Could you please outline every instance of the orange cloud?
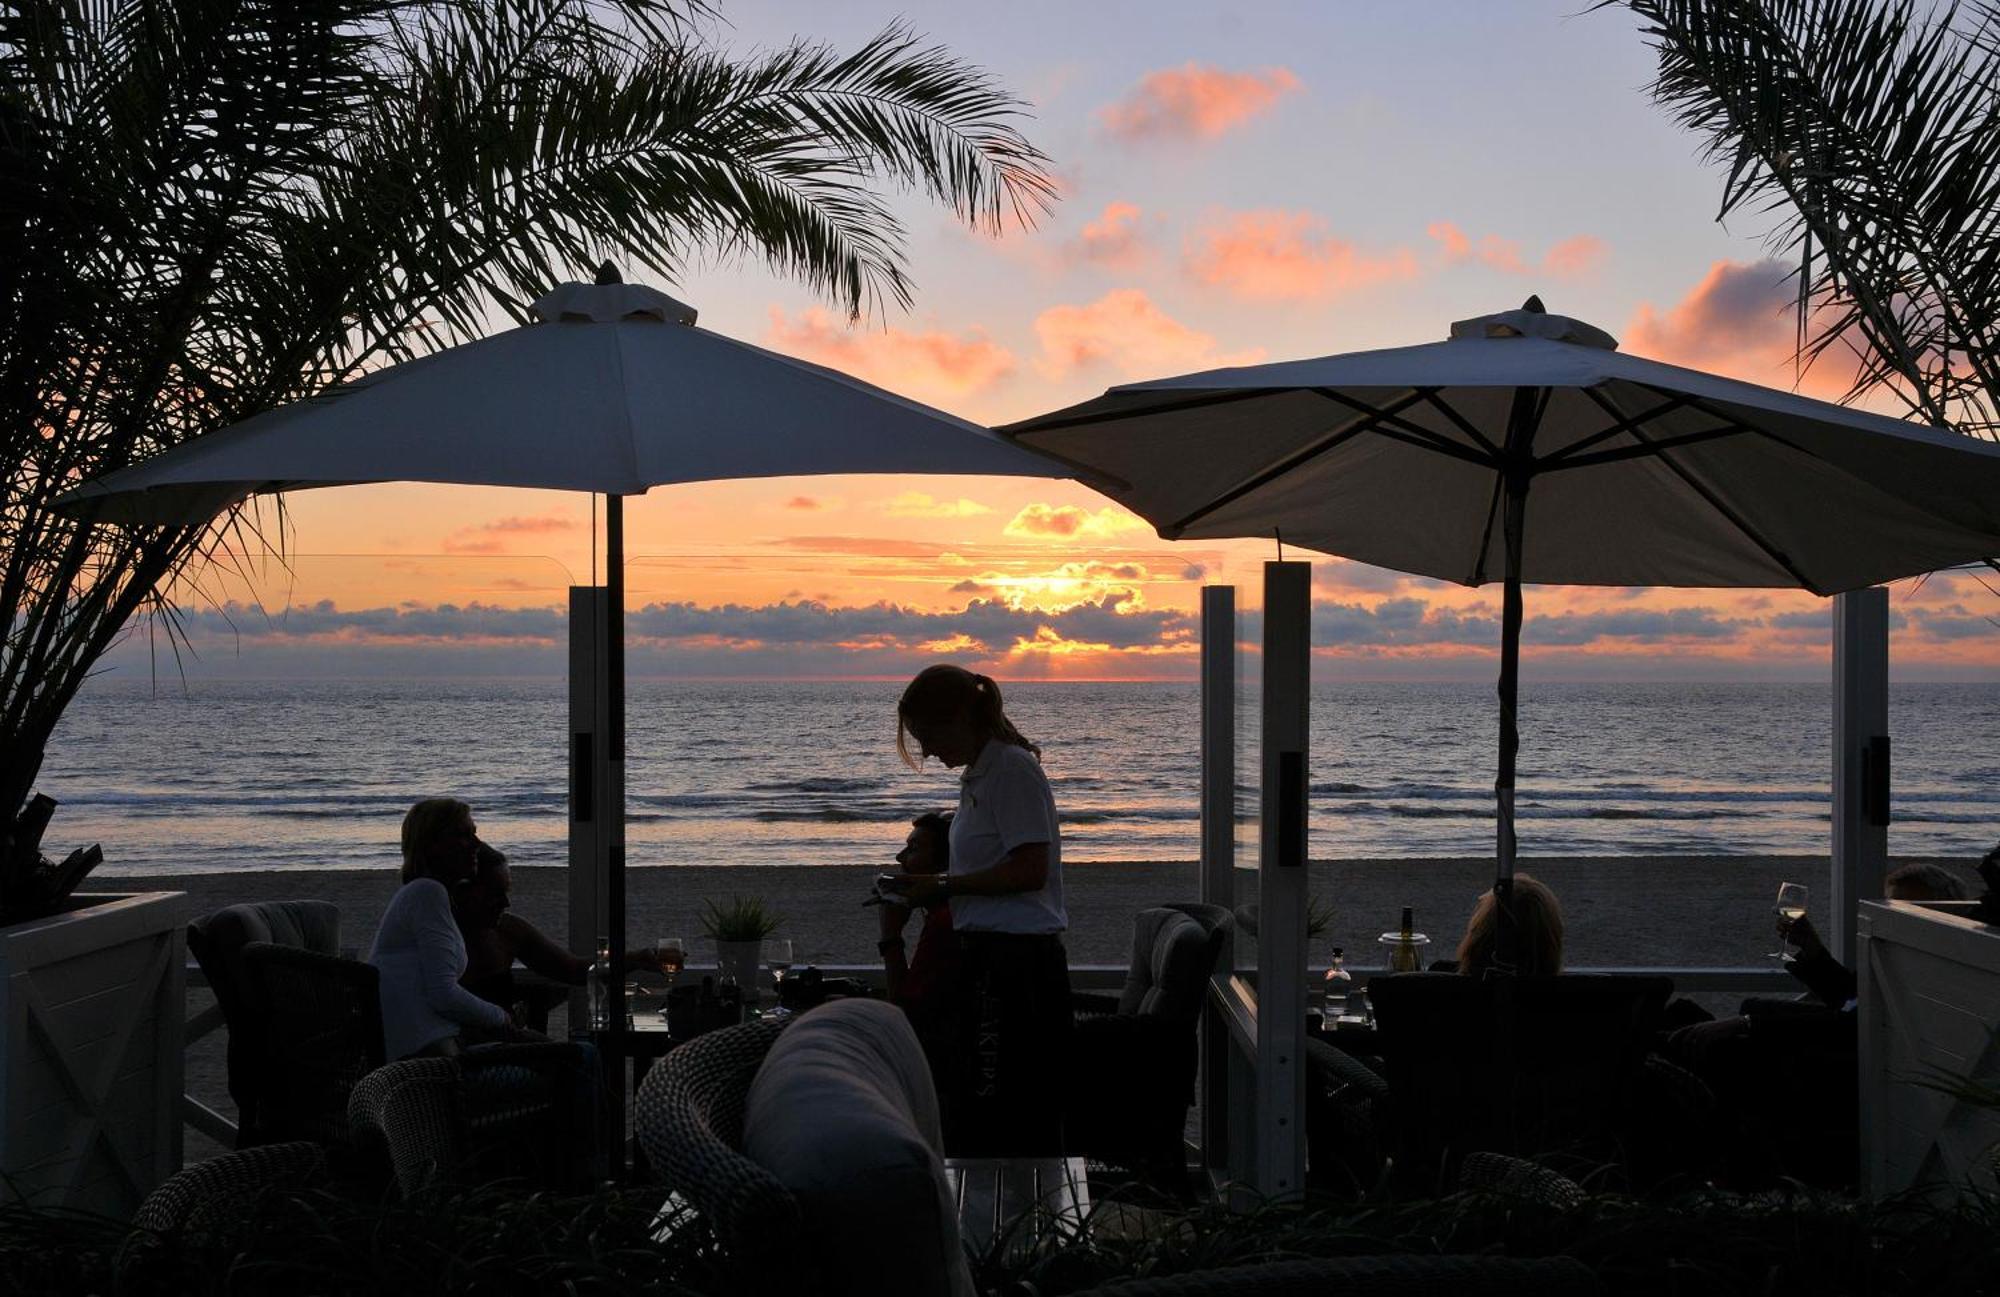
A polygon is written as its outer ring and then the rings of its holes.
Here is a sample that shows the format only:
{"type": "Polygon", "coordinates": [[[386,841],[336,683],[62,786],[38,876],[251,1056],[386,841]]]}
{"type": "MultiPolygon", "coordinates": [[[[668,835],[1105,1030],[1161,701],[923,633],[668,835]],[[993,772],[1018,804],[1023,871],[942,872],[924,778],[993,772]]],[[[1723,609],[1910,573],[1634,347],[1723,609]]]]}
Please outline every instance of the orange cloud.
{"type": "Polygon", "coordinates": [[[1151,257],[1141,224],[1142,211],[1135,203],[1115,201],[1106,205],[1099,216],[1086,224],[1078,237],[1066,246],[1067,259],[1090,264],[1117,271],[1131,271],[1139,268],[1151,257]]]}
{"type": "Polygon", "coordinates": [[[1153,139],[1212,140],[1269,110],[1281,97],[1299,90],[1301,82],[1291,70],[1278,66],[1258,71],[1233,73],[1191,62],[1182,67],[1159,70],[1146,75],[1129,95],[1101,111],[1101,119],[1110,133],[1127,140],[1153,139]]]}
{"type": "Polygon", "coordinates": [[[1015,363],[1011,352],[976,329],[957,335],[941,331],[912,332],[894,328],[851,328],[822,308],[809,307],[793,320],[782,308],[773,306],[763,342],[778,351],[840,370],[878,385],[926,401],[941,402],[983,391],[1012,371],[1015,363]]]}
{"type": "Polygon", "coordinates": [[[574,519],[560,515],[510,516],[485,523],[457,529],[442,541],[443,552],[453,554],[498,554],[507,552],[506,537],[545,535],[575,531],[579,525],[574,519]]]}
{"type": "Polygon", "coordinates": [[[1643,302],[1625,328],[1621,346],[1629,351],[1663,361],[1830,399],[1843,397],[1853,382],[1853,366],[1836,348],[1801,376],[1795,366],[1797,296],[1786,265],[1774,258],[1752,263],[1718,261],[1680,301],[1663,311],[1643,302]]]}
{"type": "Polygon", "coordinates": [[[1427,235],[1440,244],[1444,262],[1451,264],[1474,260],[1501,273],[1520,275],[1538,273],[1561,279],[1579,278],[1594,272],[1601,264],[1609,249],[1602,239],[1586,234],[1572,236],[1553,244],[1538,262],[1531,262],[1523,256],[1521,242],[1486,233],[1476,241],[1451,221],[1434,221],[1427,226],[1427,235]]]}
{"type": "Polygon", "coordinates": [[[1322,221],[1308,213],[1270,210],[1236,213],[1196,234],[1185,251],[1184,267],[1197,281],[1252,300],[1325,300],[1362,287],[1393,280],[1414,278],[1420,271],[1415,256],[1405,248],[1377,256],[1366,255],[1353,244],[1327,233],[1322,221]]]}
{"type": "Polygon", "coordinates": [[[919,491],[906,491],[886,502],[882,508],[892,517],[927,518],[964,518],[992,512],[990,507],[969,499],[943,500],[919,491]]]}
{"type": "Polygon", "coordinates": [[[1090,538],[1110,538],[1127,531],[1144,529],[1149,525],[1136,516],[1116,506],[1108,506],[1094,512],[1072,505],[1057,506],[1035,503],[1023,507],[1002,531],[1007,535],[1025,537],[1090,538]]]}
{"type": "Polygon", "coordinates": [[[1155,375],[1202,366],[1214,367],[1254,363],[1265,355],[1260,348],[1234,353],[1219,353],[1213,336],[1193,329],[1170,317],[1141,290],[1121,288],[1085,305],[1061,304],[1042,311],[1033,324],[1043,352],[1042,369],[1055,378],[1086,367],[1107,366],[1132,374],[1155,375]]]}
{"type": "Polygon", "coordinates": [[[784,502],[784,507],[791,510],[816,511],[825,507],[822,501],[811,496],[797,495],[784,502]]]}

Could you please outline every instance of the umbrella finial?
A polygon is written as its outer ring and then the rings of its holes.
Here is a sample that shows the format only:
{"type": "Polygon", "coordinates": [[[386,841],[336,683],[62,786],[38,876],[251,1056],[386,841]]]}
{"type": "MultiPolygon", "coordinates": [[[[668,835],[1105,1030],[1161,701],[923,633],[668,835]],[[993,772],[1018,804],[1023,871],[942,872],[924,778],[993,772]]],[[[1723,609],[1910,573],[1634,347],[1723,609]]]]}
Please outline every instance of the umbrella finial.
{"type": "Polygon", "coordinates": [[[1521,310],[1537,314],[1546,314],[1546,309],[1538,295],[1530,295],[1523,304],[1521,310]]]}
{"type": "Polygon", "coordinates": [[[600,286],[621,284],[624,282],[619,271],[613,262],[606,260],[600,264],[595,273],[594,283],[600,286]]]}

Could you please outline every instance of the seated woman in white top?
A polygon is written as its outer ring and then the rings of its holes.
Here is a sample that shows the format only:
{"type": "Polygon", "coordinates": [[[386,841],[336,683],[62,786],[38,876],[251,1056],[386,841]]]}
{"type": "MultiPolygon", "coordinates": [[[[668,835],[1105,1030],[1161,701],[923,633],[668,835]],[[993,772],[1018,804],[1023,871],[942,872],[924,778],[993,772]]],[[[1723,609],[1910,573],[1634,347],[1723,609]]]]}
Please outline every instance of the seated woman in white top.
{"type": "Polygon", "coordinates": [[[1067,926],[1057,811],[1038,749],[1006,718],[996,682],[954,665],[941,664],[923,670],[907,688],[898,706],[898,749],[913,768],[932,755],[961,774],[959,806],[951,821],[947,875],[904,874],[893,886],[911,905],[927,908],[948,903],[963,962],[957,980],[958,1094],[940,1094],[947,1152],[962,1156],[1046,1156],[1060,1153],[1072,1010],[1062,934],[1067,926]]]}
{"type": "Polygon", "coordinates": [[[471,878],[478,844],[470,807],[461,800],[438,798],[418,802],[407,814],[402,825],[403,885],[388,904],[368,959],[379,970],[385,1052],[389,1059],[456,1052],[460,1031],[483,1028],[488,1037],[515,1029],[510,1012],[467,991],[459,982],[467,962],[467,950],[452,912],[449,888],[471,878]]]}

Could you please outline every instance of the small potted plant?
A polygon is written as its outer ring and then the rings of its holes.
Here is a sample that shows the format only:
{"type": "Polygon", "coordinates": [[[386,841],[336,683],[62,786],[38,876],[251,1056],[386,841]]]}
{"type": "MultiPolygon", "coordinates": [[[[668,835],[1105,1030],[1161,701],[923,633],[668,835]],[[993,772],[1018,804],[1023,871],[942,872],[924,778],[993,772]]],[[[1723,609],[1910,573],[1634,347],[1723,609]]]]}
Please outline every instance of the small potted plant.
{"type": "Polygon", "coordinates": [[[732,896],[728,901],[720,904],[711,899],[705,903],[704,931],[714,940],[719,970],[725,979],[733,979],[748,997],[754,994],[761,965],[763,941],[780,926],[781,919],[761,898],[732,896]]]}

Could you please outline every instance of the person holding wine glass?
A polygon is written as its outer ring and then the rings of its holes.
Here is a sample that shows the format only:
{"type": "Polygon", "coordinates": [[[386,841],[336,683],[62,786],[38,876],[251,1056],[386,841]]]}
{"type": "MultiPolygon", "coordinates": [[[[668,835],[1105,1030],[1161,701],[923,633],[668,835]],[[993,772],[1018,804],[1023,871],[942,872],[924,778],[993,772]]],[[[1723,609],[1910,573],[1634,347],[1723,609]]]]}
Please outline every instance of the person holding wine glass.
{"type": "MultiPolygon", "coordinates": [[[[585,986],[592,961],[574,954],[511,909],[511,875],[506,854],[480,840],[476,845],[475,866],[470,876],[452,890],[452,911],[464,940],[468,961],[459,983],[479,998],[512,1011],[518,1009],[523,1020],[545,1026],[549,1009],[568,1000],[567,987],[585,986]],[[514,972],[516,961],[554,987],[523,985],[514,972]]],[[[660,950],[636,949],[626,951],[625,971],[668,971],[660,950]]]]}

